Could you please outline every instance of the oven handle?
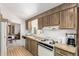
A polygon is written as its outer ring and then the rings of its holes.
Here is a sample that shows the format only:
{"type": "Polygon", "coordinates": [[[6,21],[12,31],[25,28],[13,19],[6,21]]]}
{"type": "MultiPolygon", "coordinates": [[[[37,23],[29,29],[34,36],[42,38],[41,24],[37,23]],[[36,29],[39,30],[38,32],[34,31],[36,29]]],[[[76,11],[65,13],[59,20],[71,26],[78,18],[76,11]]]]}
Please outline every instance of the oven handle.
{"type": "Polygon", "coordinates": [[[51,48],[41,43],[37,44],[51,51],[53,51],[53,48],[51,48]]]}

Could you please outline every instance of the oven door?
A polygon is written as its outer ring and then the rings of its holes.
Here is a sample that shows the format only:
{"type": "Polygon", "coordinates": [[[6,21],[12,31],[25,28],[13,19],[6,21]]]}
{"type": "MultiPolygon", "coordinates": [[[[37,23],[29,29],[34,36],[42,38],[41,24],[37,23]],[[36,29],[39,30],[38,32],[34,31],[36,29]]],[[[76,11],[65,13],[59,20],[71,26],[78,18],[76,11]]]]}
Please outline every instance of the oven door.
{"type": "Polygon", "coordinates": [[[39,43],[38,46],[38,56],[54,56],[54,54],[53,47],[49,47],[49,46],[45,44],[39,43]]]}

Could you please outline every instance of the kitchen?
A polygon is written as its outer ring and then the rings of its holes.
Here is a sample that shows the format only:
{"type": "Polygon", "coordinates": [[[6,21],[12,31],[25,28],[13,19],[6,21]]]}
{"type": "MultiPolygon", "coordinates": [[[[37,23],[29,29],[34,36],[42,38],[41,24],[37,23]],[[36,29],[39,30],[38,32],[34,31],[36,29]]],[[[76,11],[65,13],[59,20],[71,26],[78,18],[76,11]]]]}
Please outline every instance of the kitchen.
{"type": "MultiPolygon", "coordinates": [[[[7,35],[6,36],[4,35],[2,36],[3,38],[0,38],[0,39],[4,39],[4,41],[3,40],[1,42],[3,42],[3,43],[1,43],[1,45],[0,46],[4,47],[5,46],[5,48],[2,49],[1,47],[0,51],[2,50],[3,51],[3,49],[5,49],[6,48],[6,51],[7,51],[7,56],[76,56],[79,55],[79,52],[78,52],[79,49],[78,47],[79,47],[78,39],[79,40],[78,37],[79,37],[79,31],[78,30],[79,29],[78,22],[79,22],[79,20],[78,19],[79,17],[78,16],[79,13],[78,12],[79,12],[79,7],[78,6],[79,6],[79,4],[76,3],[56,3],[56,4],[52,4],[52,3],[38,3],[36,4],[34,3],[34,4],[31,4],[31,3],[27,4],[25,3],[25,4],[18,4],[18,3],[15,3],[15,4],[0,4],[0,8],[1,8],[1,14],[2,14],[2,18],[0,18],[0,19],[2,19],[2,20],[0,20],[0,22],[4,22],[3,19],[6,18],[8,21],[7,21],[7,25],[8,25],[7,30],[10,30],[5,33],[9,34],[9,35],[7,35]],[[39,11],[39,12],[37,12],[38,14],[36,14],[34,13],[35,15],[32,15],[33,10],[31,8],[33,8],[35,12],[35,10],[41,10],[42,12],[39,11]],[[12,39],[11,36],[14,37],[13,35],[18,34],[15,36],[20,37],[18,39],[15,39],[15,38],[12,39]],[[36,9],[34,9],[35,8],[35,5],[38,5],[38,8],[36,7],[36,9]],[[28,16],[29,14],[31,14],[27,19],[26,16],[28,16]],[[44,8],[47,8],[47,10],[44,10],[44,8]],[[8,42],[7,41],[5,41],[6,39],[8,40],[8,42]],[[4,44],[4,41],[7,42],[4,44]],[[16,26],[17,30],[15,29],[16,26]],[[3,8],[5,6],[6,8],[3,8]],[[28,6],[28,8],[25,7],[28,6]],[[24,12],[24,10],[27,10],[24,12]],[[10,13],[13,12],[13,14],[10,13]],[[17,14],[14,16],[14,14],[17,14]],[[11,42],[11,43],[8,43],[8,42],[11,42]],[[50,8],[49,6],[51,6],[50,8]],[[23,7],[24,9],[22,9],[23,7]],[[10,10],[11,12],[9,12],[10,10]],[[31,10],[28,9],[31,9],[31,10]],[[27,12],[30,11],[30,12],[27,12]],[[24,12],[24,15],[23,12],[24,12]],[[7,38],[4,37],[7,37],[7,38]],[[48,5],[50,5],[48,6],[48,5]],[[29,7],[29,6],[31,6],[29,7]],[[39,9],[39,8],[41,8],[39,9]],[[26,14],[25,13],[26,12],[26,14]],[[11,27],[13,27],[11,28],[11,27]],[[16,31],[16,33],[15,32],[16,31]],[[8,33],[8,32],[10,32],[8,33]],[[11,39],[9,40],[9,39],[11,39]],[[5,45],[3,46],[3,45],[5,45]],[[10,50],[10,49],[12,49],[10,50]],[[20,50],[20,49],[22,49],[20,50]],[[10,54],[8,55],[8,54],[10,54]],[[40,5],[40,6],[39,6],[40,5]],[[34,7],[33,7],[34,6],[34,7]],[[26,9],[25,8],[26,8],[26,9]],[[49,9],[48,9],[49,8],[49,9]],[[42,9],[42,10],[41,10],[42,9]],[[42,10],[43,10],[43,11],[42,10]],[[32,15],[32,16],[31,15],[32,15]],[[31,16],[31,17],[30,16],[31,16]],[[16,21],[17,20],[17,21],[16,21]],[[10,37],[9,36],[10,36],[10,37]],[[4,38],[5,38],[5,39],[4,38]],[[11,51],[12,50],[12,51],[11,51]]],[[[1,33],[5,32],[4,30],[1,29],[2,30],[1,33]]],[[[1,28],[4,27],[5,28],[4,26],[2,26],[0,24],[1,28]]],[[[1,23],[0,23],[1,24],[1,23]]],[[[1,35],[1,34],[0,35],[1,35]]],[[[3,55],[4,55],[4,54],[3,55]]]]}
{"type": "Polygon", "coordinates": [[[76,54],[76,36],[77,32],[76,31],[77,27],[76,12],[77,12],[76,5],[74,4],[64,4],[60,5],[54,8],[47,11],[36,16],[31,18],[32,19],[26,20],[26,30],[29,30],[25,36],[22,37],[25,39],[26,39],[26,46],[25,44],[26,49],[32,53],[33,55],[38,56],[36,55],[41,56],[75,56],[76,54]],[[33,44],[32,42],[33,40],[33,44]]]}

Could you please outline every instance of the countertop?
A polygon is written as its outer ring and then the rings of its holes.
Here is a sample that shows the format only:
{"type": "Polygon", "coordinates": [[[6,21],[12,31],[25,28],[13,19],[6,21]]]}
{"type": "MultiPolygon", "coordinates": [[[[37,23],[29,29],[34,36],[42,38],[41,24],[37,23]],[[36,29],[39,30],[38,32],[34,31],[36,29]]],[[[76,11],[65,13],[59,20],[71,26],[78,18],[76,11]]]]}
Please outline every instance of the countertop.
{"type": "Polygon", "coordinates": [[[39,38],[32,36],[24,36],[30,38],[36,41],[41,42],[39,41],[43,38],[39,38]]]}
{"type": "Polygon", "coordinates": [[[23,36],[26,37],[30,38],[38,42],[44,43],[50,45],[51,46],[55,46],[56,47],[64,50],[72,53],[76,53],[76,47],[71,46],[64,44],[59,43],[53,44],[49,44],[45,42],[42,42],[41,39],[43,39],[43,38],[31,36],[23,36]]]}
{"type": "Polygon", "coordinates": [[[39,42],[52,46],[55,44],[49,44],[50,40],[46,41],[40,41],[45,39],[44,38],[32,36],[23,36],[29,38],[38,42],[39,42]]]}
{"type": "Polygon", "coordinates": [[[55,44],[54,46],[56,47],[64,50],[72,53],[76,53],[76,47],[71,46],[64,44],[55,44]]]}

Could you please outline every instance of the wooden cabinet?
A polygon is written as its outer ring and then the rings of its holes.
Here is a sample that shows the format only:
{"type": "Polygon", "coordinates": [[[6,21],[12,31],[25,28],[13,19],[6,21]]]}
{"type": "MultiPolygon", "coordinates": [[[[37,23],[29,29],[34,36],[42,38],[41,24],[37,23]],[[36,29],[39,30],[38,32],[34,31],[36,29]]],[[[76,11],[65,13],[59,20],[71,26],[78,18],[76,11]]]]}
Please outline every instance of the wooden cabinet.
{"type": "Polygon", "coordinates": [[[28,29],[28,20],[25,21],[26,29],[28,29]]]}
{"type": "Polygon", "coordinates": [[[38,18],[38,29],[42,29],[43,27],[43,18],[41,17],[42,18],[38,18]]]}
{"type": "Polygon", "coordinates": [[[31,21],[26,20],[26,28],[27,30],[31,30],[32,28],[32,26],[31,21]]]}
{"type": "Polygon", "coordinates": [[[31,42],[28,38],[26,41],[25,48],[29,51],[31,51],[31,45],[30,47],[31,42]]]}
{"type": "Polygon", "coordinates": [[[38,29],[42,29],[43,27],[50,26],[54,26],[59,25],[60,16],[60,12],[59,12],[57,13],[56,13],[49,15],[43,17],[38,19],[38,29]]]}
{"type": "Polygon", "coordinates": [[[54,26],[59,25],[60,17],[60,12],[58,12],[50,15],[50,20],[49,18],[50,22],[50,26],[52,26],[56,25],[54,26]]]}
{"type": "MultiPolygon", "coordinates": [[[[60,29],[76,29],[77,25],[76,23],[77,23],[77,7],[76,4],[64,4],[57,7],[51,10],[50,10],[50,14],[48,12],[46,12],[48,14],[42,15],[41,13],[40,16],[37,17],[35,17],[35,20],[36,18],[38,19],[38,29],[42,29],[43,27],[46,27],[46,26],[60,26],[60,29]],[[55,11],[55,10],[58,10],[58,11],[55,11]],[[41,15],[42,15],[42,16],[41,15]],[[41,16],[41,17],[40,16],[41,16]]],[[[27,25],[28,28],[30,26],[30,28],[32,27],[30,25],[29,26],[27,25]]],[[[44,14],[44,13],[43,14],[44,14]]],[[[30,23],[29,24],[30,24],[30,23]]]]}
{"type": "Polygon", "coordinates": [[[50,20],[48,15],[46,16],[44,16],[43,19],[43,27],[49,26],[49,24],[50,20]]]}
{"type": "Polygon", "coordinates": [[[38,29],[42,29],[43,27],[50,26],[50,21],[49,16],[45,16],[38,19],[38,29]]]}
{"type": "Polygon", "coordinates": [[[74,29],[75,27],[76,15],[75,17],[76,13],[76,9],[74,8],[69,8],[71,9],[67,9],[60,12],[60,28],[65,28],[74,29]]]}
{"type": "Polygon", "coordinates": [[[38,54],[38,42],[30,38],[26,37],[25,40],[26,38],[26,42],[25,46],[27,50],[35,56],[39,55],[38,54]]]}
{"type": "Polygon", "coordinates": [[[32,27],[32,22],[30,21],[28,21],[28,30],[31,31],[32,27]]]}
{"type": "Polygon", "coordinates": [[[72,53],[62,49],[55,47],[54,50],[54,55],[57,56],[75,56],[75,53],[72,53]]]}
{"type": "Polygon", "coordinates": [[[31,49],[31,53],[35,56],[39,55],[38,54],[38,45],[37,41],[31,40],[31,45],[30,43],[31,49]]]}

